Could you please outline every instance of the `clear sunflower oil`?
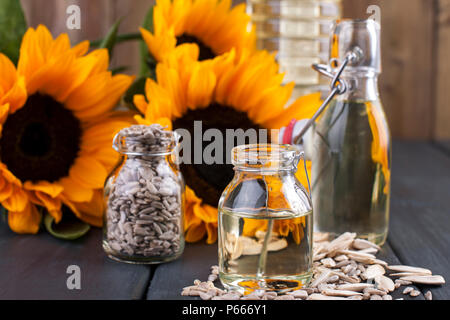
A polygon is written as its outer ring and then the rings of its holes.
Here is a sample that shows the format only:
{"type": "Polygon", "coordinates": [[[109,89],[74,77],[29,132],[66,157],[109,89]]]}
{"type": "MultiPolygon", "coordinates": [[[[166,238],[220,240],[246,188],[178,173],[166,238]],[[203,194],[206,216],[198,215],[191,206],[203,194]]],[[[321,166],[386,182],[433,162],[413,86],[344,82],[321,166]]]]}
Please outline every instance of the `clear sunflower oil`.
{"type": "Polygon", "coordinates": [[[236,290],[244,293],[248,293],[261,289],[268,291],[283,292],[299,289],[308,284],[312,276],[312,211],[295,214],[291,212],[269,212],[261,216],[244,212],[238,212],[221,209],[219,213],[219,243],[219,275],[223,284],[227,289],[236,290]]]}
{"type": "Polygon", "coordinates": [[[384,244],[388,233],[390,194],[390,180],[391,170],[390,166],[391,150],[388,126],[379,100],[373,101],[357,101],[337,100],[332,102],[317,125],[314,140],[314,159],[312,167],[312,187],[313,203],[315,211],[315,227],[317,231],[330,233],[332,237],[350,230],[357,233],[358,237],[366,239],[380,245],[384,244]]]}

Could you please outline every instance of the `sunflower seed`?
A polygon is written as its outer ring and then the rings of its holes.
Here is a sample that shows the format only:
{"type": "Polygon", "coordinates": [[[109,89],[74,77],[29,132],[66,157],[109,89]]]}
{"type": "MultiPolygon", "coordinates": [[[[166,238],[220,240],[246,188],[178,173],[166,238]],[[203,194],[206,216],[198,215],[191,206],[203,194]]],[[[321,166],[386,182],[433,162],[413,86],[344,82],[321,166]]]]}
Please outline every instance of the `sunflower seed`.
{"type": "Polygon", "coordinates": [[[340,290],[354,291],[358,292],[363,290],[366,288],[372,287],[373,289],[373,284],[365,283],[352,283],[350,284],[343,284],[338,286],[337,289],[340,290]]]}
{"type": "Polygon", "coordinates": [[[386,291],[391,292],[395,290],[395,286],[393,281],[389,278],[383,275],[378,275],[374,277],[375,281],[376,285],[377,283],[377,288],[386,291]]]}
{"type": "MultiPolygon", "coordinates": [[[[310,284],[302,289],[289,292],[279,296],[276,292],[258,290],[244,297],[235,294],[224,290],[211,298],[215,300],[222,299],[231,299],[294,300],[392,300],[391,292],[403,285],[408,285],[414,282],[430,284],[446,283],[442,277],[414,273],[423,268],[405,270],[404,266],[388,266],[386,262],[376,258],[374,254],[378,247],[369,245],[364,241],[355,241],[354,234],[348,232],[328,243],[327,237],[321,236],[320,241],[314,242],[313,251],[313,278],[310,284]],[[391,268],[395,269],[402,268],[397,274],[402,277],[394,281],[386,274],[386,270],[391,268]],[[412,277],[405,274],[412,273],[412,277]]],[[[265,232],[258,232],[256,239],[248,237],[228,235],[225,247],[229,250],[242,250],[242,245],[253,247],[256,255],[260,253],[260,238],[265,236],[265,232]]],[[[217,279],[218,267],[214,265],[208,278],[211,282],[217,279]]],[[[413,296],[420,295],[420,291],[408,286],[404,292],[413,296]]],[[[431,298],[431,292],[425,293],[425,299],[431,298]]],[[[272,238],[272,242],[278,240],[277,236],[272,238]]],[[[232,260],[229,264],[232,268],[232,260]]],[[[243,254],[238,252],[238,256],[243,254]]]]}
{"type": "Polygon", "coordinates": [[[304,290],[297,290],[293,291],[286,294],[291,295],[295,298],[306,299],[308,297],[308,293],[304,290]]]}
{"type": "Polygon", "coordinates": [[[353,247],[360,250],[370,248],[375,248],[377,251],[382,249],[379,246],[369,241],[361,239],[355,239],[352,244],[353,247]]]}
{"type": "Polygon", "coordinates": [[[432,300],[432,295],[431,291],[427,291],[424,295],[425,299],[428,300],[432,300]]]}
{"type": "Polygon", "coordinates": [[[320,292],[323,294],[324,294],[328,296],[342,296],[347,297],[359,295],[361,295],[363,294],[358,292],[347,290],[340,290],[326,289],[320,292]]]}
{"type": "Polygon", "coordinates": [[[424,284],[433,285],[438,285],[445,284],[445,280],[442,276],[438,275],[432,275],[428,276],[409,276],[399,278],[402,280],[410,281],[414,283],[424,284]]]}
{"type": "Polygon", "coordinates": [[[326,258],[319,261],[325,266],[325,267],[332,268],[336,266],[336,262],[331,258],[326,258]]]}
{"type": "Polygon", "coordinates": [[[408,294],[414,290],[414,288],[412,287],[406,287],[403,291],[402,293],[404,294],[408,294]]]}
{"type": "Polygon", "coordinates": [[[417,290],[412,290],[414,291],[410,292],[410,296],[412,297],[416,297],[420,295],[421,293],[421,292],[417,290]]]}
{"type": "Polygon", "coordinates": [[[315,294],[311,294],[307,299],[308,300],[348,300],[347,298],[332,296],[328,296],[321,294],[313,293],[315,294]]]}
{"type": "Polygon", "coordinates": [[[401,273],[393,273],[389,274],[389,276],[393,277],[397,277],[414,276],[426,276],[429,274],[419,273],[403,272],[399,272],[401,273]]]}
{"type": "Polygon", "coordinates": [[[389,265],[387,268],[390,270],[400,272],[404,272],[415,273],[431,275],[432,273],[429,269],[414,267],[403,265],[389,265]]]}

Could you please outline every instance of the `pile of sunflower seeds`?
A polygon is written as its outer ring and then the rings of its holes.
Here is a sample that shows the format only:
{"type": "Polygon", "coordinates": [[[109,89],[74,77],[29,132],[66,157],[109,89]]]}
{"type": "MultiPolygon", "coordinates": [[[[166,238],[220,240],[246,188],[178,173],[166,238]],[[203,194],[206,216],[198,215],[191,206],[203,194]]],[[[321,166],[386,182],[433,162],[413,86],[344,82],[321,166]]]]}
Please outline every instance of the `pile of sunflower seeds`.
{"type": "MultiPolygon", "coordinates": [[[[157,256],[170,256],[179,252],[181,245],[182,221],[181,198],[181,186],[177,175],[170,166],[164,156],[138,155],[128,155],[115,180],[107,183],[111,185],[107,205],[107,231],[106,236],[108,245],[114,252],[121,255],[150,257],[157,256]]],[[[127,152],[133,152],[145,154],[166,150],[173,141],[173,133],[169,131],[164,131],[162,126],[158,125],[145,126],[141,125],[135,125],[120,131],[118,135],[126,138],[127,152]]]]}
{"type": "MultiPolygon", "coordinates": [[[[402,286],[408,286],[403,290],[403,294],[408,294],[413,297],[419,296],[421,292],[408,285],[414,284],[441,285],[445,283],[444,277],[437,275],[433,275],[429,269],[400,265],[389,265],[385,261],[377,259],[375,255],[381,248],[371,242],[356,238],[356,233],[345,233],[332,241],[328,241],[328,234],[315,233],[313,249],[313,278],[308,287],[293,291],[280,295],[272,291],[257,290],[245,295],[236,291],[228,291],[215,287],[214,283],[218,278],[218,266],[213,266],[207,282],[195,280],[194,285],[183,288],[181,295],[188,296],[198,296],[204,300],[393,300],[391,293],[402,286]],[[388,270],[390,272],[389,276],[385,275],[388,270]],[[397,278],[394,282],[391,278],[397,278]]],[[[427,291],[424,296],[428,300],[432,300],[431,291],[427,291]]]]}

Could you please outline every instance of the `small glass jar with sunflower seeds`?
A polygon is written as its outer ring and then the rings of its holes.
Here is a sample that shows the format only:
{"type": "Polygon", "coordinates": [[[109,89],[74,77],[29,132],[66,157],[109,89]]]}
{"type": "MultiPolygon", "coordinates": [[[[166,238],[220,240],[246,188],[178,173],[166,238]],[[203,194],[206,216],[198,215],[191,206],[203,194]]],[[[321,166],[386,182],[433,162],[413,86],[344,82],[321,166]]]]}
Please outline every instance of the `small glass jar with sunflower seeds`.
{"type": "MultiPolygon", "coordinates": [[[[296,146],[269,144],[240,145],[232,149],[232,160],[236,174],[221,196],[218,207],[219,215],[219,277],[224,286],[229,289],[246,292],[262,289],[268,291],[284,292],[298,289],[309,283],[312,275],[312,203],[306,188],[296,179],[297,165],[302,155],[296,146]]],[[[301,169],[306,171],[306,167],[301,169]]]]}
{"type": "Polygon", "coordinates": [[[114,139],[113,148],[121,154],[121,160],[106,180],[104,192],[106,208],[104,228],[103,248],[110,258],[124,262],[149,264],[167,262],[175,259],[182,254],[184,247],[183,222],[185,185],[178,163],[178,133],[171,131],[167,131],[157,123],[150,126],[136,125],[121,130],[114,139]]]}

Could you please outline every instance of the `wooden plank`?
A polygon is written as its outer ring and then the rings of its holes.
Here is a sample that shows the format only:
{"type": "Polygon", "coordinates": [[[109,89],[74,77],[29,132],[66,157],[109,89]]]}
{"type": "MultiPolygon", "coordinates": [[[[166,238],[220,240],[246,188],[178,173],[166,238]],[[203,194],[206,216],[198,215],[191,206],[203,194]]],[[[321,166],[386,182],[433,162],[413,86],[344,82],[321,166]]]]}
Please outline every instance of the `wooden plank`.
{"type": "Polygon", "coordinates": [[[198,279],[205,282],[210,272],[210,266],[218,264],[217,255],[217,243],[209,245],[202,242],[191,244],[187,244],[183,254],[178,260],[165,264],[159,265],[154,273],[147,295],[147,300],[163,300],[167,299],[174,300],[189,300],[194,298],[190,297],[181,296],[181,292],[182,288],[193,284],[194,279],[198,279]]]}
{"type": "MultiPolygon", "coordinates": [[[[449,213],[450,201],[449,193],[450,187],[450,157],[429,144],[422,143],[394,142],[393,150],[392,190],[389,241],[395,253],[404,264],[428,268],[435,274],[441,275],[449,281],[450,277],[450,251],[450,234],[448,230],[450,223],[450,217],[449,213]]],[[[431,290],[435,299],[450,299],[450,288],[447,284],[441,287],[432,287],[431,290]]],[[[430,289],[424,286],[422,292],[430,289]]]]}
{"type": "MultiPolygon", "coordinates": [[[[114,20],[116,21],[121,18],[123,18],[119,31],[121,33],[139,33],[139,28],[142,24],[149,8],[154,4],[155,0],[135,0],[131,1],[125,0],[109,0],[114,11],[114,20]]],[[[115,47],[112,63],[112,67],[127,66],[128,68],[124,73],[135,75],[139,74],[140,62],[139,41],[130,41],[119,44],[115,47]]]]}
{"type": "MultiPolygon", "coordinates": [[[[98,0],[94,1],[84,0],[76,0],[68,2],[57,0],[21,0],[25,13],[29,25],[35,27],[39,24],[44,24],[50,29],[54,36],[67,32],[73,45],[83,40],[96,40],[105,36],[114,22],[123,17],[121,25],[119,29],[119,33],[134,33],[139,32],[139,27],[142,23],[149,8],[154,4],[155,0],[98,0]],[[67,7],[72,4],[79,5],[81,10],[81,30],[69,30],[66,26],[66,20],[68,16],[66,12],[67,7]],[[38,10],[45,6],[46,10],[38,10]]],[[[130,41],[116,46],[111,64],[111,69],[120,66],[125,66],[129,67],[125,73],[130,74],[138,74],[140,64],[138,41],[130,41]]]]}
{"type": "MultiPolygon", "coordinates": [[[[182,257],[176,261],[158,266],[152,279],[147,295],[147,300],[198,300],[201,298],[181,296],[182,287],[193,285],[195,278],[205,282],[210,272],[210,266],[218,264],[217,248],[217,244],[208,245],[204,243],[196,243],[194,244],[188,244],[182,257]]],[[[390,264],[397,265],[401,263],[395,255],[387,242],[377,256],[390,264]]],[[[401,298],[408,300],[412,298],[401,293],[402,288],[391,294],[394,299],[401,298]]],[[[218,287],[223,288],[218,280],[215,284],[218,287]]],[[[423,295],[414,299],[417,300],[423,300],[423,295]]]]}
{"type": "Polygon", "coordinates": [[[433,146],[437,148],[445,153],[450,156],[450,140],[440,140],[442,141],[437,141],[433,142],[433,146]]]}
{"type": "Polygon", "coordinates": [[[433,136],[436,139],[450,139],[450,127],[448,124],[450,121],[450,109],[449,105],[450,97],[450,90],[447,89],[450,87],[450,65],[448,62],[448,57],[450,50],[450,0],[437,0],[436,16],[436,47],[435,60],[436,58],[435,71],[436,82],[435,92],[434,132],[433,136]]]}
{"type": "Polygon", "coordinates": [[[111,0],[98,0],[94,1],[84,0],[65,1],[55,0],[20,0],[29,26],[35,27],[40,24],[46,25],[51,31],[54,36],[67,32],[73,45],[83,40],[95,40],[105,36],[114,20],[114,12],[111,6],[111,0]],[[81,13],[81,30],[67,30],[66,23],[68,16],[66,12],[68,6],[74,4],[79,5],[81,13]]]}
{"type": "Polygon", "coordinates": [[[387,0],[343,0],[343,16],[347,18],[365,18],[369,16],[366,12],[369,5],[379,5],[381,10],[381,35],[382,63],[383,71],[380,77],[379,87],[381,96],[393,136],[397,138],[418,139],[428,139],[433,136],[434,112],[433,95],[435,94],[434,87],[433,63],[435,46],[434,39],[434,1],[426,0],[397,0],[393,1],[387,0]]]}
{"type": "Polygon", "coordinates": [[[133,265],[111,261],[105,254],[101,246],[102,238],[102,233],[100,229],[94,228],[84,237],[75,241],[65,241],[54,238],[48,234],[43,232],[37,235],[18,235],[11,231],[3,220],[0,224],[0,284],[0,299],[141,299],[147,290],[150,277],[150,267],[142,265],[133,265]],[[78,265],[81,270],[81,290],[69,290],[65,284],[70,275],[66,273],[68,265],[78,265]]]}

